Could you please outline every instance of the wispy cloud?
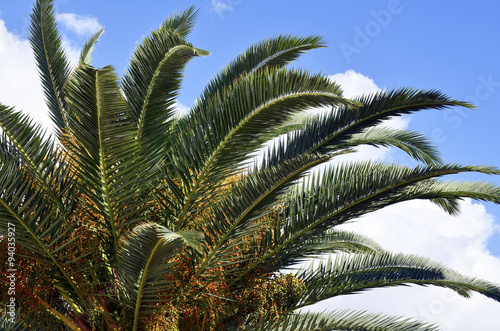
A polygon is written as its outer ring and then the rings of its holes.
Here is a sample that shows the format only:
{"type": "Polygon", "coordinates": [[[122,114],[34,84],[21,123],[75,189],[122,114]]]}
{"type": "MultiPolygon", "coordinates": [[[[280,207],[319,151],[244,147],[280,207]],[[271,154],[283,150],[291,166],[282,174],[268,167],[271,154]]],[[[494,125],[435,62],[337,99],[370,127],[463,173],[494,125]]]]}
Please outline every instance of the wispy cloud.
{"type": "Polygon", "coordinates": [[[81,36],[85,36],[93,34],[100,30],[102,27],[98,21],[95,17],[78,15],[73,13],[64,13],[60,14],[56,14],[56,18],[58,22],[62,24],[65,28],[76,33],[81,36]]]}
{"type": "Polygon", "coordinates": [[[211,4],[212,4],[211,10],[213,12],[221,17],[224,13],[229,11],[229,12],[233,11],[233,5],[230,3],[226,1],[214,0],[212,0],[211,4]]]}

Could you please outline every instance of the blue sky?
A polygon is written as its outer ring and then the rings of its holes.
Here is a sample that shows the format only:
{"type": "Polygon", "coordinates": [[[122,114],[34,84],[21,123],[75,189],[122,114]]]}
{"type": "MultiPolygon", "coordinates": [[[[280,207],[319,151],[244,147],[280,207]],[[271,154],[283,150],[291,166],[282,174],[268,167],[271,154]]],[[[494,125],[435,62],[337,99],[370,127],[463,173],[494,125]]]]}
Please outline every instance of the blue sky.
{"type": "MultiPolygon", "coordinates": [[[[348,91],[365,91],[406,86],[425,89],[438,89],[458,99],[470,101],[479,106],[477,111],[455,110],[442,112],[424,112],[405,119],[401,125],[427,134],[441,150],[446,161],[451,163],[500,165],[498,132],[500,96],[500,44],[498,40],[500,3],[496,1],[380,1],[360,4],[353,1],[294,1],[228,0],[180,1],[56,0],[56,11],[60,16],[61,28],[70,56],[74,57],[88,35],[103,25],[106,29],[94,53],[94,64],[99,67],[111,64],[122,74],[136,42],[170,15],[193,4],[200,9],[198,23],[189,40],[196,46],[211,52],[211,56],[195,59],[189,64],[179,102],[188,107],[202,90],[203,85],[223,66],[252,43],[279,34],[322,35],[330,47],[308,53],[294,65],[337,77],[345,82],[348,91]]],[[[361,220],[359,230],[377,234],[383,245],[398,251],[414,247],[414,253],[431,256],[462,271],[500,283],[500,208],[491,204],[480,204],[464,202],[464,212],[459,218],[449,219],[427,205],[409,205],[390,210],[387,214],[373,215],[374,221],[361,220]],[[408,240],[400,242],[394,239],[407,235],[408,240]],[[417,220],[415,214],[421,214],[426,220],[417,220]],[[410,224],[405,229],[401,224],[410,224]],[[383,229],[382,224],[392,229],[383,229]]],[[[0,68],[0,102],[23,107],[36,118],[43,118],[44,106],[38,107],[41,98],[26,49],[31,0],[13,1],[1,0],[0,6],[0,68]]],[[[489,312],[499,308],[475,298],[473,303],[445,299],[440,291],[426,290],[419,297],[419,307],[404,303],[401,313],[431,311],[415,314],[422,318],[427,317],[452,329],[467,328],[467,321],[461,322],[460,312],[482,311],[489,312]]],[[[396,154],[385,151],[368,154],[380,160],[409,162],[396,154]]],[[[500,185],[500,178],[477,176],[459,176],[463,179],[490,180],[500,185]]],[[[486,325],[499,330],[500,322],[486,318],[486,325]]],[[[404,293],[385,291],[396,298],[404,293]]],[[[371,299],[364,300],[369,304],[378,300],[376,295],[371,299]]]]}

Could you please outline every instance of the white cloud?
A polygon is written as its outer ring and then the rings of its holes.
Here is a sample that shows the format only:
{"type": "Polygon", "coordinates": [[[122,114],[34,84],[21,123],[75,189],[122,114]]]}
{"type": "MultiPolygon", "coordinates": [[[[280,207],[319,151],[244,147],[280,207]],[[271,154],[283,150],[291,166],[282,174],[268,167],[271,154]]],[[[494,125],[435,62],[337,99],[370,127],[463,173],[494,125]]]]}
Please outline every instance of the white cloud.
{"type": "MultiPolygon", "coordinates": [[[[462,213],[458,216],[450,216],[430,202],[418,200],[402,203],[367,215],[354,223],[342,226],[343,228],[367,235],[379,242],[386,249],[396,252],[410,253],[425,256],[442,263],[466,275],[484,279],[499,283],[500,267],[500,259],[493,256],[486,248],[487,240],[494,232],[494,219],[481,204],[466,200],[461,204],[462,213]]],[[[408,288],[379,289],[353,296],[336,298],[317,304],[313,310],[321,311],[327,308],[353,308],[398,315],[413,316],[419,319],[435,323],[447,330],[499,330],[498,303],[479,295],[475,295],[470,299],[464,299],[450,290],[439,288],[412,287],[408,288]]]]}
{"type": "Polygon", "coordinates": [[[340,85],[344,92],[344,97],[351,99],[362,94],[377,92],[382,90],[376,85],[372,79],[364,75],[353,70],[348,70],[344,73],[340,73],[336,74],[330,76],[330,79],[340,85]]]}
{"type": "Polygon", "coordinates": [[[3,20],[0,20],[0,102],[6,105],[15,106],[16,110],[21,110],[29,114],[38,123],[42,124],[45,128],[49,128],[51,124],[44,98],[34,58],[28,41],[8,31],[3,20]]]}
{"type": "Polygon", "coordinates": [[[212,0],[211,5],[211,11],[222,17],[223,14],[228,11],[233,11],[233,6],[230,2],[217,0],[212,0]]]}
{"type": "MultiPolygon", "coordinates": [[[[3,20],[0,20],[0,102],[9,106],[15,106],[16,110],[29,114],[35,122],[40,124],[45,128],[50,130],[52,126],[47,107],[45,103],[45,99],[34,57],[28,40],[24,39],[20,36],[8,31],[3,20]]],[[[63,46],[65,47],[68,58],[73,65],[77,63],[79,51],[77,47],[72,47],[70,42],[63,38],[63,46]]]]}
{"type": "Polygon", "coordinates": [[[98,21],[95,17],[87,16],[83,16],[72,13],[64,13],[60,14],[56,14],[56,18],[58,22],[62,24],[65,28],[81,36],[85,36],[93,34],[99,31],[102,27],[98,21]]]}

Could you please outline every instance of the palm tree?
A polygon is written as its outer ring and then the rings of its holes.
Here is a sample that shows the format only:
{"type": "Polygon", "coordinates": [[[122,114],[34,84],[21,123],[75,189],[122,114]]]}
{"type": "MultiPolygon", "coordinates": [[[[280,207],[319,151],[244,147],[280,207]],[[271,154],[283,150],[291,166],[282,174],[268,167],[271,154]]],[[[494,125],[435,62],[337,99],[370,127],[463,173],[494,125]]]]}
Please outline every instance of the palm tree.
{"type": "Polygon", "coordinates": [[[416,199],[431,200],[453,215],[462,197],[500,203],[500,188],[485,182],[440,182],[439,177],[466,172],[500,174],[496,167],[444,164],[432,144],[418,133],[379,127],[385,119],[427,109],[443,109],[458,106],[473,108],[470,104],[452,99],[440,92],[404,88],[362,96],[354,100],[343,99],[341,87],[324,76],[286,67],[304,52],[325,46],[321,37],[279,36],[254,44],[222,70],[208,84],[187,115],[177,117],[175,105],[184,67],[192,58],[209,54],[186,41],[198,13],[192,8],[172,16],[138,43],[122,80],[112,67],[94,68],[91,64],[92,50],[102,32],[97,33],[84,45],[77,68],[70,69],[55,22],[52,0],[37,0],[31,16],[31,41],[54,128],[54,137],[46,138],[43,129],[13,107],[0,104],[0,213],[2,234],[14,226],[18,258],[31,264],[16,274],[24,305],[18,307],[19,324],[3,326],[79,330],[334,330],[432,330],[436,327],[404,318],[341,310],[323,314],[297,312],[301,309],[328,298],[375,288],[413,284],[447,287],[466,297],[475,291],[500,302],[500,286],[485,281],[466,277],[425,258],[388,252],[368,238],[337,229],[339,225],[373,211],[401,202],[416,199]],[[395,146],[421,162],[417,167],[369,162],[328,163],[335,158],[363,145],[395,146]],[[286,268],[322,254],[331,254],[320,266],[289,273],[286,268]],[[298,121],[296,117],[311,108],[328,106],[331,111],[298,121]],[[274,138],[275,142],[260,160],[253,155],[274,138]]]}

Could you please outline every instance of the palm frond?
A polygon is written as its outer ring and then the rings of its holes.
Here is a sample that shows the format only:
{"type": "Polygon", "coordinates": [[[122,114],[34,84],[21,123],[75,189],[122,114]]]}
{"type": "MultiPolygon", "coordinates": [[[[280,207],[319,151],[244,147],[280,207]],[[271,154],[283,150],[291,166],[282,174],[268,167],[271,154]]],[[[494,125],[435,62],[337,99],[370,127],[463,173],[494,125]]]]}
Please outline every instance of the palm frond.
{"type": "Polygon", "coordinates": [[[404,193],[408,199],[428,199],[453,216],[460,213],[460,208],[459,201],[465,198],[471,198],[476,200],[500,203],[500,187],[491,183],[480,181],[464,181],[442,182],[434,180],[426,180],[410,187],[404,193]]]}
{"type": "Polygon", "coordinates": [[[349,140],[342,144],[332,147],[332,151],[338,149],[340,150],[355,147],[361,145],[369,145],[377,147],[396,147],[407,153],[410,157],[428,164],[434,164],[443,163],[435,146],[423,135],[414,131],[404,130],[400,130],[384,127],[373,127],[361,133],[353,135],[349,140]]]}
{"type": "Polygon", "coordinates": [[[129,303],[134,315],[132,330],[137,330],[141,319],[157,307],[156,303],[161,294],[170,284],[167,280],[162,281],[160,278],[175,271],[176,262],[171,259],[188,243],[195,243],[200,234],[191,232],[174,233],[166,228],[153,223],[143,223],[135,228],[123,241],[117,256],[117,262],[115,266],[120,282],[120,290],[125,300],[129,303]]]}
{"type": "Polygon", "coordinates": [[[259,230],[259,226],[255,224],[255,220],[271,212],[287,189],[305,174],[311,168],[328,160],[328,156],[312,155],[295,159],[275,167],[259,171],[246,177],[225,195],[213,208],[213,219],[206,219],[202,229],[210,234],[206,241],[208,251],[203,263],[198,270],[197,275],[201,274],[205,269],[226,259],[228,254],[232,255],[232,250],[227,250],[227,245],[233,241],[239,241],[259,230]]]}
{"type": "Polygon", "coordinates": [[[186,38],[190,33],[193,30],[195,22],[199,13],[199,10],[196,10],[194,6],[192,6],[187,9],[181,12],[171,15],[161,26],[172,30],[178,33],[181,37],[186,38]]]}
{"type": "MultiPolygon", "coordinates": [[[[36,181],[53,200],[57,211],[63,213],[66,209],[59,193],[57,193],[58,187],[53,185],[57,183],[62,184],[59,180],[60,176],[55,174],[61,172],[64,168],[56,166],[60,162],[64,163],[64,161],[58,157],[51,139],[45,139],[45,133],[40,125],[35,125],[29,117],[17,111],[10,107],[0,104],[0,128],[3,132],[4,144],[8,144],[9,156],[10,159],[20,158],[27,169],[33,177],[31,182],[36,181]]],[[[64,171],[66,175],[69,171],[64,171]]]]}
{"type": "MultiPolygon", "coordinates": [[[[344,252],[362,254],[375,254],[384,252],[383,248],[377,243],[368,237],[351,232],[336,230],[328,230],[324,232],[303,241],[298,241],[283,249],[277,256],[279,263],[277,268],[285,268],[304,261],[313,257],[325,254],[344,252]]],[[[272,245],[265,245],[270,247],[272,245]]]]}
{"type": "Polygon", "coordinates": [[[103,27],[89,38],[84,45],[79,58],[80,63],[87,65],[91,65],[92,61],[92,53],[96,43],[97,43],[104,31],[104,27],[103,27]]]}
{"type": "MultiPolygon", "coordinates": [[[[71,242],[72,225],[65,222],[66,210],[61,211],[51,195],[47,193],[44,187],[36,184],[33,177],[20,162],[14,162],[7,160],[3,160],[0,164],[0,185],[2,189],[0,193],[0,233],[6,233],[14,228],[16,245],[34,254],[52,269],[50,277],[58,282],[61,290],[65,292],[70,300],[75,300],[81,303],[82,307],[88,309],[82,292],[68,271],[67,266],[73,263],[86,253],[85,249],[81,250],[79,254],[66,258],[61,251],[66,242],[71,242]]],[[[60,178],[61,172],[55,170],[55,173],[47,173],[48,178],[52,177],[56,183],[66,181],[60,178]]],[[[64,185],[59,184],[64,191],[55,195],[56,199],[65,194],[64,185]]]]}
{"type": "MultiPolygon", "coordinates": [[[[254,262],[251,266],[232,281],[233,284],[257,267],[268,260],[272,259],[288,246],[314,237],[335,226],[339,225],[368,213],[399,202],[411,200],[419,197],[406,194],[414,185],[418,186],[420,182],[433,178],[470,171],[487,174],[498,174],[499,170],[493,167],[481,166],[433,165],[413,168],[393,165],[375,164],[368,162],[343,164],[328,168],[322,172],[313,174],[295,187],[295,191],[288,197],[283,214],[283,224],[280,230],[281,236],[276,238],[273,243],[274,247],[254,262]]],[[[491,194],[484,194],[482,198],[493,202],[498,201],[498,195],[494,192],[491,194]]],[[[436,196],[426,195],[425,199],[446,198],[446,192],[435,192],[436,196]]],[[[450,193],[449,198],[454,199],[461,193],[450,193]]],[[[463,193],[465,197],[474,193],[463,193]]]]}
{"type": "Polygon", "coordinates": [[[158,162],[158,157],[162,157],[170,139],[169,134],[171,133],[169,129],[175,112],[174,104],[180,87],[184,66],[194,57],[207,55],[208,52],[194,47],[171,27],[187,29],[186,24],[190,25],[194,15],[191,9],[184,13],[188,16],[173,17],[169,23],[153,31],[139,43],[132,56],[129,67],[126,72],[122,84],[123,90],[137,122],[137,139],[140,141],[144,140],[145,146],[144,156],[152,162],[158,162]]]}
{"type": "Polygon", "coordinates": [[[95,205],[96,212],[101,215],[105,221],[112,247],[117,248],[121,224],[132,219],[136,222],[140,221],[139,215],[145,204],[136,198],[142,194],[140,180],[147,180],[143,172],[146,166],[139,161],[139,144],[135,139],[136,130],[134,126],[132,114],[126,106],[117,82],[117,77],[112,67],[108,67],[98,70],[82,64],[75,72],[68,84],[67,93],[69,107],[71,131],[75,138],[70,142],[80,178],[80,190],[90,197],[95,205]]]}
{"type": "Polygon", "coordinates": [[[416,284],[424,286],[437,286],[451,289],[466,298],[470,297],[472,292],[477,292],[496,301],[500,301],[500,286],[486,281],[460,275],[460,274],[426,258],[411,255],[383,253],[374,255],[348,254],[340,254],[317,266],[312,265],[308,268],[298,272],[296,276],[303,281],[307,289],[305,294],[300,297],[294,307],[299,308],[313,304],[322,300],[340,295],[361,292],[369,289],[416,284]]]}
{"type": "MultiPolygon", "coordinates": [[[[319,233],[333,226],[341,224],[365,214],[393,204],[418,198],[430,199],[435,198],[446,198],[449,192],[448,198],[459,198],[461,193],[465,197],[472,196],[475,191],[441,192],[433,191],[437,195],[432,196],[430,189],[428,196],[407,194],[413,190],[418,191],[416,187],[422,187],[421,183],[429,179],[466,172],[475,172],[487,174],[498,174],[499,170],[493,167],[485,166],[433,165],[415,168],[366,162],[343,164],[330,167],[323,172],[309,177],[302,185],[296,187],[296,191],[289,199],[289,207],[285,212],[285,219],[289,220],[284,229],[285,233],[295,233],[292,237],[303,231],[310,231],[311,235],[319,233]],[[298,233],[291,229],[301,229],[298,233]]],[[[494,202],[498,201],[498,188],[493,187],[481,197],[486,200],[494,202]]]]}
{"type": "MultiPolygon", "coordinates": [[[[376,93],[354,99],[362,106],[343,106],[330,112],[310,117],[300,130],[291,132],[276,146],[278,150],[270,155],[280,158],[267,160],[270,165],[274,164],[284,159],[292,158],[299,154],[316,152],[325,153],[338,152],[338,146],[344,146],[354,135],[359,134],[372,127],[377,125],[390,118],[412,113],[423,110],[434,109],[443,109],[458,106],[473,108],[471,104],[452,99],[440,92],[436,91],[415,90],[408,88],[376,93]]],[[[420,142],[420,147],[424,147],[426,154],[425,159],[436,160],[437,155],[428,144],[414,137],[413,143],[420,142]]],[[[408,145],[402,150],[412,153],[416,156],[424,156],[421,151],[417,155],[415,150],[411,151],[408,145]]]]}
{"type": "Polygon", "coordinates": [[[241,163],[248,159],[249,155],[257,149],[274,134],[274,129],[279,126],[291,115],[305,109],[322,105],[331,105],[349,102],[341,97],[339,87],[331,83],[328,77],[320,75],[310,75],[306,72],[280,69],[281,70],[261,71],[252,75],[221,92],[212,100],[204,106],[207,110],[192,113],[181,121],[175,153],[182,153],[177,156],[171,156],[177,160],[184,160],[182,175],[185,179],[185,183],[190,187],[183,211],[179,217],[179,224],[182,224],[191,204],[204,194],[204,183],[218,183],[242,170],[241,163]]]}
{"type": "Polygon", "coordinates": [[[316,313],[310,312],[293,314],[282,316],[276,321],[255,323],[249,322],[247,328],[250,330],[291,331],[332,331],[336,330],[377,331],[437,331],[440,329],[434,325],[398,316],[390,316],[383,314],[370,313],[363,311],[342,310],[325,313],[316,313]]]}
{"type": "Polygon", "coordinates": [[[202,104],[237,81],[252,73],[271,68],[278,69],[297,59],[301,55],[306,52],[313,49],[326,47],[323,39],[318,36],[300,37],[288,35],[281,35],[277,37],[267,39],[252,45],[244,52],[231,62],[216,76],[208,83],[197,104],[202,104]]]}
{"type": "Polygon", "coordinates": [[[70,71],[69,63],[63,48],[61,38],[58,32],[55,17],[52,0],[37,0],[34,7],[31,15],[30,36],[30,41],[38,67],[44,91],[51,118],[57,135],[61,136],[67,128],[66,113],[66,105],[64,89],[69,77],[70,71]]]}

